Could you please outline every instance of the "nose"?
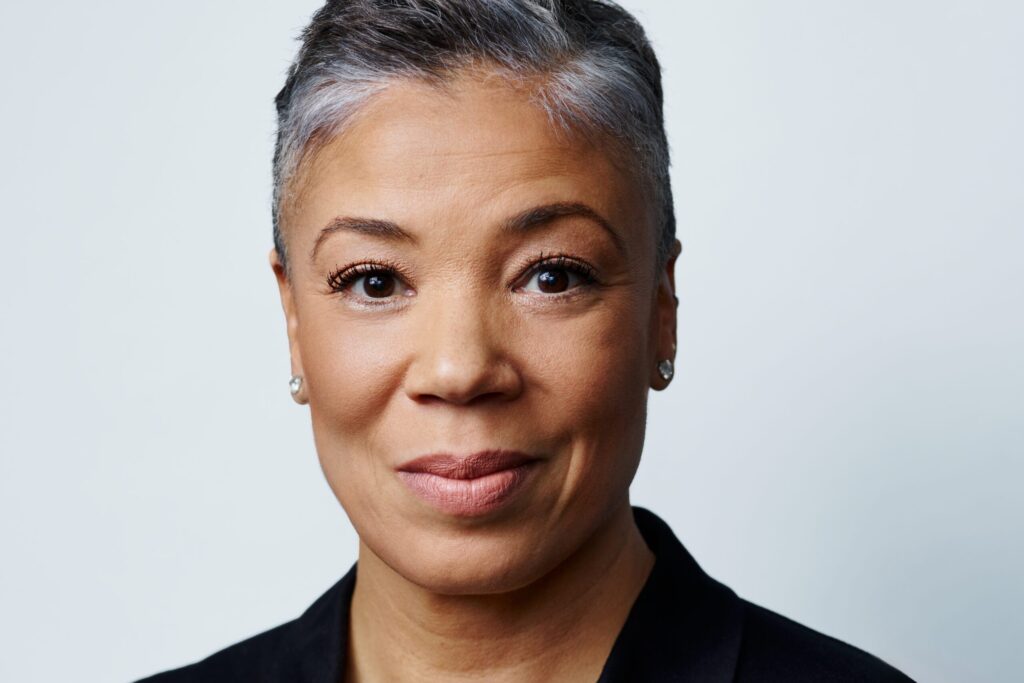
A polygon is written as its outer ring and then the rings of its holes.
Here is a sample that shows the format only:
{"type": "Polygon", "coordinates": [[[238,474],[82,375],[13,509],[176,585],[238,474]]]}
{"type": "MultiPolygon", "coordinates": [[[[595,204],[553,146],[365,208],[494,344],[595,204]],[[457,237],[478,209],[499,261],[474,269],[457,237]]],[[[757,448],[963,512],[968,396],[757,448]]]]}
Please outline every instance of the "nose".
{"type": "Polygon", "coordinates": [[[404,388],[407,395],[418,403],[440,402],[463,405],[491,400],[506,401],[516,398],[522,391],[522,377],[503,349],[502,339],[508,339],[502,332],[500,317],[488,301],[473,301],[469,296],[437,302],[434,306],[419,305],[415,328],[414,357],[407,369],[404,388]]]}

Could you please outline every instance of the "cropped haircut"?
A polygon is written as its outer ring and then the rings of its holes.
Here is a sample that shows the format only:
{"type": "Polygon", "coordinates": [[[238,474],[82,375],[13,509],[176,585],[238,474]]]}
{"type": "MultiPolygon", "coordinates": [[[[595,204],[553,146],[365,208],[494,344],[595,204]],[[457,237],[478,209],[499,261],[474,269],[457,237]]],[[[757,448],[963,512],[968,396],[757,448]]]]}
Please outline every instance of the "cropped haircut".
{"type": "Polygon", "coordinates": [[[640,24],[626,10],[607,0],[328,0],[301,34],[302,45],[289,70],[286,83],[276,97],[278,124],[273,166],[273,243],[286,269],[288,262],[281,226],[282,206],[297,170],[308,157],[341,131],[363,102],[398,78],[416,78],[443,86],[459,69],[481,64],[514,81],[541,83],[530,97],[559,129],[586,134],[599,133],[626,151],[659,210],[660,234],[657,240],[658,264],[664,263],[676,234],[669,170],[669,153],[663,118],[663,97],[659,62],[640,24]]]}

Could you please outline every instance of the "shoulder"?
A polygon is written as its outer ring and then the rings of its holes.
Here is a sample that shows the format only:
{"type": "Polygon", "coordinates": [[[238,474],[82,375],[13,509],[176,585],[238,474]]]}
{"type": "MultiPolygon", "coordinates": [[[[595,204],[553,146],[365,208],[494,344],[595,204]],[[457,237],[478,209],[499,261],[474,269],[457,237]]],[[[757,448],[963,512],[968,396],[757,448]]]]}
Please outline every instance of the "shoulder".
{"type": "Polygon", "coordinates": [[[911,679],[877,657],[844,642],[816,631],[781,615],[742,599],[743,609],[743,629],[736,674],[737,682],[754,681],[758,683],[808,681],[819,683],[857,683],[867,681],[883,683],[910,683],[911,679]]]}
{"type": "Polygon", "coordinates": [[[232,681],[266,681],[267,672],[275,667],[280,660],[282,651],[290,639],[289,635],[296,622],[289,622],[227,647],[193,664],[165,672],[143,679],[137,683],[198,683],[232,681]]]}
{"type": "Polygon", "coordinates": [[[638,597],[609,658],[601,683],[647,681],[703,681],[719,683],[907,683],[910,679],[876,657],[741,598],[732,589],[706,574],[664,521],[643,508],[633,508],[636,524],[656,559],[646,583],[638,597]]]}
{"type": "Polygon", "coordinates": [[[322,595],[298,618],[225,648],[195,663],[148,677],[136,683],[228,683],[234,681],[249,683],[266,683],[281,681],[340,681],[344,654],[340,645],[346,642],[348,608],[355,581],[356,568],[352,567],[349,573],[322,595]]]}

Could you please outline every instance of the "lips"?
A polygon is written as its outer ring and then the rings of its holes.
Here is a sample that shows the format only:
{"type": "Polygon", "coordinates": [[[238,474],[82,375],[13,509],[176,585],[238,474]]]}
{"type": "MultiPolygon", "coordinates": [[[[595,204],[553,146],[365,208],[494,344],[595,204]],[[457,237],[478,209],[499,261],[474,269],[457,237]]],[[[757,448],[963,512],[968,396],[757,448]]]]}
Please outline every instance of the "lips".
{"type": "Polygon", "coordinates": [[[424,502],[443,513],[460,517],[478,516],[493,511],[512,500],[523,488],[539,459],[521,452],[504,450],[489,450],[462,456],[445,453],[426,455],[404,463],[397,468],[397,474],[412,492],[424,502]]]}

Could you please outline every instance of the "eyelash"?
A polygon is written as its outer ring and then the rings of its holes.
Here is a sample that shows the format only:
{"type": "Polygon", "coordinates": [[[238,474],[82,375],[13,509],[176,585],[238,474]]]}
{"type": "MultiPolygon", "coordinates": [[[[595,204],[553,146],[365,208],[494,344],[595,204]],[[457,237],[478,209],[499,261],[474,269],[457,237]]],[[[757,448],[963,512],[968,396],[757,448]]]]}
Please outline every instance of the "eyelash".
{"type": "Polygon", "coordinates": [[[561,293],[544,295],[551,298],[572,295],[577,289],[598,283],[595,269],[588,263],[576,257],[563,253],[546,254],[542,252],[537,258],[532,260],[520,269],[520,275],[515,279],[518,283],[526,277],[532,278],[538,272],[546,268],[565,270],[574,273],[581,278],[581,283],[575,288],[561,293]]]}
{"type": "Polygon", "coordinates": [[[377,260],[356,263],[334,270],[327,278],[327,285],[331,291],[340,293],[356,280],[363,276],[375,273],[383,273],[395,276],[402,280],[407,279],[399,266],[392,262],[377,260]]]}
{"type": "MultiPolygon", "coordinates": [[[[581,279],[581,283],[574,288],[565,292],[544,295],[550,299],[572,295],[582,287],[598,284],[595,270],[591,265],[576,257],[563,253],[546,254],[542,252],[538,257],[530,260],[520,268],[520,274],[515,278],[515,282],[522,282],[527,276],[531,278],[538,272],[546,268],[566,270],[575,274],[581,279]]],[[[354,282],[363,276],[376,273],[385,273],[403,281],[409,280],[397,263],[381,260],[372,260],[357,263],[336,269],[330,273],[326,279],[327,285],[331,292],[342,293],[354,282]]],[[[382,301],[368,305],[384,305],[386,301],[382,301]]],[[[516,285],[517,290],[522,285],[516,285]]]]}

